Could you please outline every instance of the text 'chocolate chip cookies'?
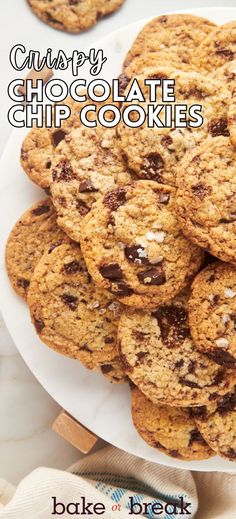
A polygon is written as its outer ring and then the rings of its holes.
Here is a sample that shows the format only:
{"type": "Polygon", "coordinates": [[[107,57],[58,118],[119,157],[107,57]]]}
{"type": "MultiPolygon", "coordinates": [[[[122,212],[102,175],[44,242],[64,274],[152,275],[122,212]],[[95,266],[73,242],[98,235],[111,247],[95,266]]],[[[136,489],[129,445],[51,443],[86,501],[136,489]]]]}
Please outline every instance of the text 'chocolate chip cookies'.
{"type": "Polygon", "coordinates": [[[131,185],[109,192],[99,201],[94,205],[90,213],[85,217],[81,237],[81,246],[90,274],[98,285],[103,288],[108,289],[120,300],[128,305],[138,307],[154,307],[158,304],[171,298],[188,284],[189,280],[199,269],[203,257],[200,249],[186,240],[181,231],[173,209],[174,189],[150,181],[137,181],[131,185]]]}

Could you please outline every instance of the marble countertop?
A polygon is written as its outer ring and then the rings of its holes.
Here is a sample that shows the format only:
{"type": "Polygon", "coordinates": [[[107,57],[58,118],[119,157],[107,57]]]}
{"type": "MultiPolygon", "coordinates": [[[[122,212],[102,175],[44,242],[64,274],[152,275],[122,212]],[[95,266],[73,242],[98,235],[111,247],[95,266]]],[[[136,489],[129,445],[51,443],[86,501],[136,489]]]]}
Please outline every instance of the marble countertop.
{"type": "MultiPolygon", "coordinates": [[[[0,478],[4,478],[16,485],[29,471],[39,466],[48,466],[64,469],[74,462],[81,454],[54,433],[51,429],[52,422],[60,411],[59,407],[40,385],[32,375],[17,351],[0,316],[0,467],[0,478]]],[[[95,40],[133,21],[143,18],[174,10],[208,6],[218,6],[223,4],[222,0],[185,0],[180,4],[175,0],[170,0],[164,4],[158,0],[147,0],[143,2],[136,0],[127,0],[120,11],[97,24],[97,26],[82,35],[74,36],[55,31],[43,24],[30,13],[25,0],[8,0],[1,15],[1,44],[0,55],[1,69],[4,73],[1,78],[0,103],[7,110],[9,106],[9,101],[7,97],[7,85],[20,73],[15,73],[9,65],[8,57],[10,48],[17,43],[24,43],[28,48],[40,49],[42,41],[55,49],[63,47],[65,51],[75,47],[82,49],[92,44],[95,40]]],[[[6,113],[2,109],[0,117],[0,128],[1,134],[0,149],[1,153],[12,130],[7,120],[6,113]]],[[[235,6],[235,0],[224,0],[224,6],[235,6]]]]}
{"type": "Polygon", "coordinates": [[[80,457],[78,451],[72,447],[51,430],[52,423],[60,411],[60,407],[55,402],[40,385],[31,373],[18,353],[0,316],[0,440],[0,478],[6,479],[15,485],[29,472],[38,466],[48,466],[61,469],[65,469],[80,457]]]}

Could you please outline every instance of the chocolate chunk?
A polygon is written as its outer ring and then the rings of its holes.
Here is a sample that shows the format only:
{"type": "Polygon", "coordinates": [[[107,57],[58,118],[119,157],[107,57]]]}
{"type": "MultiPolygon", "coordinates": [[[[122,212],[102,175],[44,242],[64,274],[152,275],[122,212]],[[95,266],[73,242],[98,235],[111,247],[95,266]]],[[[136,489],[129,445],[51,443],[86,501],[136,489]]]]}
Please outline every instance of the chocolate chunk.
{"type": "Polygon", "coordinates": [[[216,348],[211,351],[207,352],[206,353],[208,357],[209,358],[218,364],[226,367],[227,368],[233,368],[235,367],[236,359],[229,353],[226,350],[218,348],[216,348]]]}
{"type": "Polygon", "coordinates": [[[143,255],[144,252],[145,254],[145,248],[140,245],[134,245],[130,246],[126,246],[124,250],[125,255],[129,261],[139,264],[147,264],[149,263],[148,258],[143,255]]]}
{"type": "Polygon", "coordinates": [[[125,188],[121,188],[114,190],[107,193],[104,197],[103,202],[104,206],[111,210],[112,211],[116,211],[119,207],[125,203],[126,199],[126,192],[125,188]]]}
{"type": "Polygon", "coordinates": [[[50,169],[52,164],[51,160],[48,160],[45,165],[46,170],[47,169],[50,169]]]}
{"type": "Polygon", "coordinates": [[[119,86],[119,92],[121,95],[125,93],[124,92],[126,88],[129,83],[129,78],[123,73],[118,76],[119,86]]]}
{"type": "Polygon", "coordinates": [[[51,192],[50,187],[46,187],[44,190],[44,191],[47,196],[51,196],[51,192]]]}
{"type": "Polygon", "coordinates": [[[86,342],[85,344],[81,345],[79,349],[81,350],[79,351],[84,351],[90,353],[92,353],[92,351],[88,346],[86,342]]]}
{"type": "Polygon", "coordinates": [[[121,351],[121,347],[119,343],[120,357],[120,359],[124,369],[126,373],[131,372],[132,372],[132,366],[128,363],[127,359],[123,353],[121,351]]]}
{"type": "Polygon", "coordinates": [[[224,415],[228,413],[229,412],[234,411],[236,407],[236,389],[234,392],[226,395],[221,399],[217,407],[217,411],[218,411],[220,415],[224,415]]]}
{"type": "Polygon", "coordinates": [[[51,254],[52,251],[63,243],[63,240],[57,240],[59,241],[55,242],[52,244],[51,245],[48,250],[48,254],[51,254]]]}
{"type": "Polygon", "coordinates": [[[89,213],[91,209],[88,206],[83,200],[77,199],[76,204],[76,208],[81,216],[84,216],[89,213]]]}
{"type": "Polygon", "coordinates": [[[189,380],[185,379],[184,377],[180,377],[179,379],[179,383],[183,385],[187,386],[191,388],[200,388],[200,387],[196,382],[189,380]]]}
{"type": "Polygon", "coordinates": [[[169,135],[162,137],[161,141],[161,145],[165,147],[166,148],[172,144],[173,143],[173,139],[169,136],[167,136],[169,135]]]}
{"type": "Polygon", "coordinates": [[[213,401],[218,399],[219,396],[218,393],[214,392],[209,396],[209,401],[213,401]]]}
{"type": "Polygon", "coordinates": [[[40,333],[41,333],[42,329],[43,330],[45,326],[45,324],[42,319],[34,319],[34,325],[36,329],[37,332],[40,333]]]}
{"type": "Polygon", "coordinates": [[[78,5],[78,4],[80,0],[69,0],[69,5],[73,6],[74,5],[78,5]]]}
{"type": "Polygon", "coordinates": [[[184,361],[185,360],[181,359],[175,363],[175,368],[180,368],[184,365],[184,361]]]}
{"type": "Polygon", "coordinates": [[[163,182],[162,174],[164,170],[165,164],[163,159],[161,155],[160,154],[156,152],[157,153],[151,153],[145,157],[142,163],[140,173],[140,177],[144,179],[154,180],[161,183],[163,182]]]}
{"type": "Polygon", "coordinates": [[[107,224],[108,225],[115,226],[115,219],[113,215],[111,214],[110,214],[107,224]]]}
{"type": "Polygon", "coordinates": [[[123,274],[119,264],[115,263],[111,264],[113,263],[101,266],[99,270],[102,276],[106,279],[108,279],[113,281],[120,280],[123,278],[123,274]]]}
{"type": "Polygon", "coordinates": [[[165,193],[162,192],[158,193],[158,202],[162,204],[167,205],[169,202],[170,198],[170,194],[169,193],[165,193]]]}
{"type": "Polygon", "coordinates": [[[160,267],[161,268],[155,267],[157,268],[153,268],[138,273],[138,278],[141,283],[152,286],[158,286],[164,284],[166,281],[166,277],[164,272],[162,268],[160,267]]]}
{"type": "Polygon", "coordinates": [[[49,12],[45,12],[45,16],[47,19],[48,23],[50,23],[55,24],[55,25],[60,27],[64,27],[63,23],[58,20],[52,16],[49,12]]]}
{"type": "Polygon", "coordinates": [[[200,432],[196,429],[192,430],[190,433],[189,447],[190,446],[195,442],[199,443],[204,445],[205,444],[205,440],[203,438],[200,432]]]}
{"type": "Polygon", "coordinates": [[[64,264],[64,271],[68,274],[74,274],[80,271],[81,269],[81,267],[78,261],[74,260],[74,261],[69,262],[71,263],[64,264]]]}
{"type": "Polygon", "coordinates": [[[180,89],[180,94],[184,95],[185,94],[186,94],[185,98],[193,97],[199,100],[204,99],[207,95],[206,93],[196,87],[197,88],[190,88],[190,89],[185,91],[185,90],[180,89]]]}
{"type": "Polygon", "coordinates": [[[139,361],[140,361],[148,355],[148,352],[138,352],[136,356],[138,360],[139,361]]]}
{"type": "Polygon", "coordinates": [[[75,311],[77,309],[78,303],[78,297],[74,296],[70,294],[63,294],[61,297],[62,301],[73,311],[75,311]]]}
{"type": "Polygon", "coordinates": [[[228,457],[232,460],[235,460],[236,458],[236,452],[233,448],[229,448],[225,454],[228,457]]]}
{"type": "Polygon", "coordinates": [[[188,366],[188,371],[190,374],[194,374],[195,373],[196,365],[196,361],[190,361],[189,365],[188,366]]]}
{"type": "Polygon", "coordinates": [[[53,171],[52,175],[53,181],[60,182],[60,181],[67,182],[71,181],[72,179],[76,178],[76,175],[71,165],[70,161],[66,159],[62,159],[57,165],[53,171]]]}
{"type": "Polygon", "coordinates": [[[212,385],[218,385],[222,382],[225,377],[225,369],[219,369],[219,370],[215,377],[214,378],[212,385]]]}
{"type": "Polygon", "coordinates": [[[188,409],[189,415],[192,418],[198,418],[202,419],[206,417],[207,415],[207,410],[206,406],[201,406],[199,407],[193,407],[188,409]]]}
{"type": "Polygon", "coordinates": [[[160,16],[158,19],[159,23],[166,23],[168,19],[167,20],[167,16],[163,15],[164,16],[160,16]]]}
{"type": "Polygon", "coordinates": [[[67,132],[62,129],[58,129],[52,133],[52,143],[54,147],[57,147],[60,142],[64,139],[67,133],[67,132]]]}
{"type": "Polygon", "coordinates": [[[153,445],[153,447],[158,448],[156,449],[166,450],[166,448],[158,441],[156,441],[153,445]]]}
{"type": "Polygon", "coordinates": [[[236,214],[232,213],[230,214],[229,214],[227,218],[221,218],[219,222],[222,224],[227,224],[232,223],[236,221],[236,214]]]}
{"type": "Polygon", "coordinates": [[[210,195],[212,190],[211,189],[209,186],[205,186],[201,183],[199,183],[197,184],[191,188],[194,195],[202,201],[205,197],[205,196],[210,195]]]}
{"type": "MultiPolygon", "coordinates": [[[[162,305],[152,314],[157,319],[160,330],[163,343],[170,348],[178,346],[183,343],[186,338],[190,337],[190,331],[188,323],[188,318],[187,311],[183,307],[174,305],[162,305]]],[[[177,367],[182,367],[182,363],[177,367]]]]}
{"type": "Polygon", "coordinates": [[[138,341],[144,341],[146,337],[145,333],[139,330],[133,330],[132,333],[133,338],[138,341]]]}
{"type": "Polygon", "coordinates": [[[21,155],[20,155],[22,160],[24,161],[28,159],[28,154],[22,147],[21,151],[21,155]]]}
{"type": "Polygon", "coordinates": [[[29,287],[30,283],[30,281],[26,279],[22,278],[18,278],[20,279],[17,279],[17,286],[24,289],[25,290],[29,287]]]}
{"type": "Polygon", "coordinates": [[[121,297],[126,297],[131,295],[134,293],[132,288],[126,283],[124,281],[117,283],[117,284],[116,288],[112,289],[112,291],[116,296],[121,297]]]}
{"type": "Polygon", "coordinates": [[[92,182],[88,179],[83,181],[82,181],[79,186],[79,191],[80,193],[87,192],[94,192],[98,190],[93,186],[92,182]]]}
{"type": "Polygon", "coordinates": [[[105,339],[104,340],[105,344],[111,344],[115,342],[113,337],[107,336],[103,338],[105,339]]]}
{"type": "Polygon", "coordinates": [[[228,125],[228,123],[227,118],[223,118],[219,119],[214,119],[209,122],[208,127],[208,128],[210,132],[213,137],[220,136],[229,136],[228,125]]]}
{"type": "Polygon", "coordinates": [[[169,452],[170,456],[174,457],[178,457],[180,455],[178,450],[170,450],[169,452]]]}
{"type": "Polygon", "coordinates": [[[220,49],[216,50],[216,55],[222,56],[227,58],[228,61],[230,61],[234,60],[234,52],[229,49],[220,49]]]}
{"type": "Polygon", "coordinates": [[[32,214],[36,216],[40,216],[40,215],[48,213],[50,210],[50,206],[45,204],[42,205],[38,207],[33,210],[32,209],[32,214]]]}
{"type": "Polygon", "coordinates": [[[101,366],[101,370],[103,374],[106,374],[112,371],[112,365],[108,364],[105,364],[101,366]]]}

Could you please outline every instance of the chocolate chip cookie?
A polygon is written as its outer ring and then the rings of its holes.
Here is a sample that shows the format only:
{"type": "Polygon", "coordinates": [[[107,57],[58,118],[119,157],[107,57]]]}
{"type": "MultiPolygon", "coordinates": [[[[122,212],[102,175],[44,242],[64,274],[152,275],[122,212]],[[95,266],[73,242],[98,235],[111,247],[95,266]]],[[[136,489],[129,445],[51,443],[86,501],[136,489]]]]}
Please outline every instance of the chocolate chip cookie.
{"type": "Polygon", "coordinates": [[[115,11],[123,4],[124,0],[27,0],[29,5],[34,13],[43,21],[54,28],[64,31],[75,33],[88,29],[95,24],[100,17],[115,11]]]}
{"type": "Polygon", "coordinates": [[[231,142],[235,149],[236,147],[236,89],[233,89],[228,112],[228,126],[230,137],[231,142]]]}
{"type": "Polygon", "coordinates": [[[203,72],[211,72],[220,67],[226,63],[236,59],[236,22],[234,21],[221,26],[217,27],[205,38],[200,45],[196,46],[192,61],[193,65],[199,68],[203,72]]]}
{"type": "MultiPolygon", "coordinates": [[[[227,120],[230,93],[224,83],[199,74],[195,72],[186,72],[174,69],[170,67],[157,65],[154,69],[145,69],[143,76],[136,77],[144,95],[145,102],[135,102],[147,115],[150,110],[150,106],[163,105],[159,114],[159,123],[148,124],[147,119],[140,127],[130,127],[123,123],[119,124],[118,129],[121,149],[125,155],[129,166],[140,178],[154,180],[158,182],[174,186],[176,185],[176,167],[187,151],[194,148],[198,143],[204,140],[209,136],[214,137],[218,135],[228,135],[227,120]],[[149,87],[145,83],[146,78],[158,80],[171,79],[175,81],[175,102],[163,103],[161,86],[157,86],[157,103],[151,102],[149,87]],[[186,108],[186,117],[187,127],[177,127],[174,118],[174,107],[179,104],[184,104],[186,108]],[[188,111],[192,105],[200,105],[203,124],[198,127],[188,126],[193,119],[188,111]],[[165,115],[166,105],[173,111],[169,123],[165,115]]],[[[137,121],[137,111],[132,111],[129,116],[132,122],[137,121]]],[[[127,103],[123,103],[123,109],[127,109],[127,103]]]]}
{"type": "Polygon", "coordinates": [[[81,246],[88,269],[96,284],[102,288],[110,290],[118,299],[128,306],[153,308],[162,301],[167,301],[187,285],[190,277],[199,270],[203,258],[201,250],[185,239],[181,232],[173,209],[175,191],[168,186],[164,186],[155,182],[140,180],[130,185],[109,192],[101,199],[93,205],[92,209],[84,219],[81,235],[81,246]]]}
{"type": "Polygon", "coordinates": [[[147,59],[148,65],[155,65],[158,61],[183,66],[187,66],[192,63],[192,56],[198,46],[215,27],[215,24],[206,19],[188,14],[176,14],[172,15],[166,15],[157,17],[146,24],[135,40],[125,59],[123,68],[125,73],[130,74],[129,69],[131,65],[135,75],[140,72],[140,58],[147,59]]]}
{"type": "Polygon", "coordinates": [[[59,353],[79,360],[89,369],[100,369],[107,377],[111,374],[112,378],[124,379],[124,374],[119,358],[117,346],[117,325],[121,309],[121,305],[115,301],[112,295],[95,287],[87,271],[80,249],[77,244],[70,243],[55,247],[52,251],[50,250],[42,257],[36,268],[32,278],[28,295],[28,300],[32,321],[41,340],[59,353]]]}
{"type": "Polygon", "coordinates": [[[189,328],[187,304],[187,295],[184,294],[148,313],[141,311],[127,311],[121,315],[118,334],[121,354],[126,373],[132,381],[145,395],[149,399],[156,404],[160,403],[176,407],[200,406],[212,403],[220,397],[230,391],[235,383],[235,372],[217,364],[196,349],[189,328]]]}
{"type": "Polygon", "coordinates": [[[132,416],[134,425],[140,435],[149,445],[162,451],[166,454],[172,457],[187,460],[185,461],[206,459],[214,455],[213,451],[209,447],[196,427],[195,420],[189,416],[188,409],[175,407],[166,406],[155,404],[148,400],[142,392],[138,388],[134,387],[131,392],[132,398],[132,416]]]}
{"type": "Polygon", "coordinates": [[[223,81],[229,91],[232,93],[235,91],[236,87],[236,60],[232,60],[234,61],[227,62],[221,67],[217,68],[211,72],[211,78],[218,80],[223,81]]]}
{"type": "Polygon", "coordinates": [[[54,166],[52,169],[52,181],[50,188],[53,201],[58,217],[57,221],[59,226],[73,239],[78,242],[80,241],[80,231],[85,215],[89,213],[94,202],[100,198],[107,191],[129,183],[132,178],[123,159],[117,144],[116,129],[106,129],[102,127],[98,127],[94,129],[82,127],[71,132],[57,148],[54,166]]]}
{"type": "Polygon", "coordinates": [[[212,254],[223,261],[236,265],[235,251],[236,247],[236,208],[235,204],[236,188],[236,152],[227,137],[217,137],[213,139],[208,139],[186,155],[179,166],[177,178],[178,188],[176,200],[176,208],[180,224],[185,235],[193,242],[206,249],[212,254]]]}
{"type": "Polygon", "coordinates": [[[53,127],[49,128],[32,128],[24,140],[22,145],[21,154],[21,164],[23,169],[30,179],[36,184],[45,189],[49,188],[51,180],[51,171],[52,165],[55,155],[56,149],[60,142],[64,140],[66,135],[72,130],[80,126],[81,125],[80,116],[81,109],[87,104],[91,104],[91,99],[83,103],[76,102],[71,98],[67,98],[64,102],[65,106],[69,106],[71,113],[70,117],[62,122],[61,128],[57,128],[53,127]]]}
{"type": "Polygon", "coordinates": [[[217,262],[210,265],[198,274],[195,279],[192,286],[192,293],[189,302],[189,318],[191,331],[196,347],[214,361],[227,367],[236,367],[236,336],[235,332],[236,328],[236,269],[227,264],[217,262]]]}
{"type": "Polygon", "coordinates": [[[202,435],[211,448],[219,455],[231,461],[235,462],[236,458],[236,390],[234,387],[234,390],[220,399],[215,410],[209,409],[204,409],[203,412],[198,414],[195,418],[196,423],[202,435]]]}
{"type": "Polygon", "coordinates": [[[9,278],[15,291],[22,297],[26,299],[30,281],[36,266],[41,257],[47,249],[51,247],[56,243],[61,243],[67,238],[61,229],[58,228],[56,221],[56,214],[49,198],[35,204],[28,210],[24,213],[15,225],[9,236],[6,248],[6,265],[9,278]]]}

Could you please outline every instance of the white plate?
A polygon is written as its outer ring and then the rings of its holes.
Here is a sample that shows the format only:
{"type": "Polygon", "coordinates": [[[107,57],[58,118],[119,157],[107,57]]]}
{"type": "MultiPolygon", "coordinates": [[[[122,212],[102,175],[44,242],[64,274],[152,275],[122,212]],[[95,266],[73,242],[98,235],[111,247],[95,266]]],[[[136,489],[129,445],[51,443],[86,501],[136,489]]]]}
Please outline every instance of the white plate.
{"type": "MultiPolygon", "coordinates": [[[[12,227],[23,211],[43,196],[42,191],[31,183],[22,172],[19,163],[20,147],[25,134],[25,130],[15,130],[10,139],[1,160],[0,201],[0,266],[1,272],[0,303],[3,316],[10,333],[19,351],[32,372],[49,394],[65,409],[79,421],[98,435],[112,444],[126,451],[151,461],[157,462],[164,465],[193,470],[236,472],[236,464],[217,457],[204,461],[186,462],[173,459],[150,447],[140,438],[133,427],[131,418],[129,389],[127,385],[119,386],[109,384],[102,376],[87,371],[80,363],[57,354],[45,346],[38,338],[30,321],[27,306],[11,289],[7,276],[4,264],[4,250],[7,237],[12,227]]],[[[95,48],[103,48],[104,52],[108,59],[102,74],[108,81],[119,74],[123,58],[140,28],[144,25],[144,20],[128,26],[95,43],[95,48]]],[[[188,9],[188,12],[202,16],[220,24],[236,19],[236,8],[221,8],[188,9]]]]}

